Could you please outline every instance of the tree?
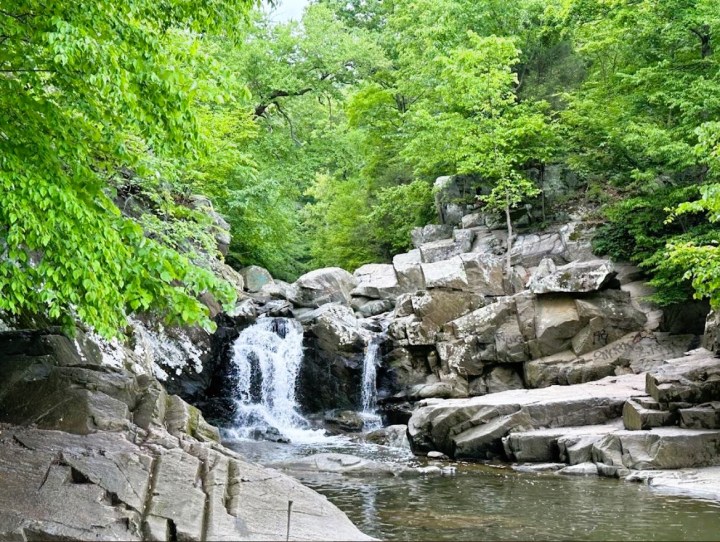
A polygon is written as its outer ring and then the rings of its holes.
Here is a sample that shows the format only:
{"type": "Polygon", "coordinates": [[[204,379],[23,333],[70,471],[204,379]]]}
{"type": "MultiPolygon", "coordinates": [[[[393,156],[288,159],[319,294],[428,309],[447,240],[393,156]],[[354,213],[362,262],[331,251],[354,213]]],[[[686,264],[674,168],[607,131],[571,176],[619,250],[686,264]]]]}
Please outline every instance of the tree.
{"type": "Polygon", "coordinates": [[[198,128],[192,106],[203,90],[178,68],[191,60],[204,33],[233,32],[247,14],[251,1],[198,0],[193,2],[141,0],[122,2],[42,2],[35,0],[7,0],[0,11],[0,234],[4,254],[0,263],[0,309],[12,315],[42,314],[70,328],[77,319],[106,335],[116,334],[130,312],[154,309],[176,321],[210,323],[196,296],[208,290],[227,303],[232,300],[232,290],[170,247],[146,235],[138,224],[122,215],[114,203],[107,182],[120,171],[138,169],[139,179],[152,177],[155,172],[142,168],[156,158],[188,157],[197,148],[198,128]]]}

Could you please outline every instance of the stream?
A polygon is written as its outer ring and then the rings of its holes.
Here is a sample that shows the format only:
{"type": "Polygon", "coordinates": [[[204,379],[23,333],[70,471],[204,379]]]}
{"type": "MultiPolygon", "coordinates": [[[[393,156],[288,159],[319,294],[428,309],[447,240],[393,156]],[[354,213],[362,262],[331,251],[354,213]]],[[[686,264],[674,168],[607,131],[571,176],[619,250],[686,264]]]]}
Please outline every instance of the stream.
{"type": "MultiPolygon", "coordinates": [[[[294,382],[302,357],[302,328],[294,322],[283,319],[267,319],[243,331],[236,343],[234,360],[238,376],[237,394],[238,416],[235,428],[225,432],[225,444],[250,461],[283,469],[283,464],[318,453],[342,453],[400,467],[455,466],[453,473],[395,476],[391,473],[332,473],[308,471],[287,472],[323,495],[345,512],[364,533],[386,540],[720,540],[720,503],[660,494],[646,485],[598,477],[570,477],[553,474],[518,473],[506,465],[485,465],[469,463],[440,463],[413,456],[409,450],[364,443],[345,436],[327,437],[300,415],[294,392],[294,382]],[[256,439],[269,436],[286,438],[292,443],[274,442],[256,439]]],[[[374,388],[370,377],[363,386],[363,415],[372,415],[374,388]]],[[[366,356],[365,373],[373,372],[378,351],[371,345],[366,356]]]]}

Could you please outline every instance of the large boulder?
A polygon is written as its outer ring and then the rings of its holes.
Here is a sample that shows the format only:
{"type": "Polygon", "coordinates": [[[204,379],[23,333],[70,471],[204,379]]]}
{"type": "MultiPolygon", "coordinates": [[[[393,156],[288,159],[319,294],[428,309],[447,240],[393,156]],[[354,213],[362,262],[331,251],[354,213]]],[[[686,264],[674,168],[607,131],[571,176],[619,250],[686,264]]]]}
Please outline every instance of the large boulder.
{"type": "Polygon", "coordinates": [[[357,269],[353,275],[357,279],[358,283],[351,293],[354,296],[359,296],[371,299],[395,299],[401,292],[401,290],[395,270],[392,264],[367,264],[357,269]]]}
{"type": "Polygon", "coordinates": [[[502,438],[515,431],[545,428],[571,427],[604,424],[620,417],[625,401],[629,398],[643,393],[644,384],[642,375],[627,375],[569,387],[556,386],[534,390],[515,390],[465,399],[440,400],[432,399],[423,402],[413,414],[408,424],[408,432],[414,451],[438,450],[456,458],[485,459],[495,457],[505,458],[502,438]]]}
{"type": "Polygon", "coordinates": [[[647,375],[647,392],[659,403],[664,406],[681,403],[697,404],[720,400],[720,359],[711,352],[702,348],[690,352],[684,357],[671,360],[664,365],[650,371],[647,375]]]}
{"type": "Polygon", "coordinates": [[[536,273],[532,275],[527,285],[528,289],[535,294],[558,293],[586,293],[600,290],[608,285],[616,275],[612,262],[605,260],[596,260],[581,262],[575,262],[555,268],[554,261],[547,259],[541,262],[536,273]]]}
{"type": "Polygon", "coordinates": [[[556,264],[561,265],[567,263],[565,256],[565,246],[560,233],[551,233],[519,235],[513,243],[511,251],[511,261],[512,265],[519,265],[527,268],[537,267],[543,259],[548,258],[552,259],[556,264]]]}
{"type": "Polygon", "coordinates": [[[293,284],[295,297],[291,301],[296,305],[302,307],[316,308],[327,303],[340,303],[348,305],[351,299],[351,293],[358,283],[357,279],[350,273],[340,268],[332,267],[315,270],[303,275],[293,284]]]}
{"type": "Polygon", "coordinates": [[[414,292],[425,289],[426,285],[421,265],[422,261],[419,249],[415,249],[407,253],[399,254],[393,257],[393,262],[399,286],[403,292],[414,292]]]}
{"type": "Polygon", "coordinates": [[[445,224],[439,225],[431,224],[423,227],[414,228],[411,232],[411,236],[414,246],[418,249],[425,244],[447,239],[452,239],[454,226],[445,224]]]}
{"type": "Polygon", "coordinates": [[[245,287],[249,292],[260,292],[264,286],[273,284],[273,279],[270,273],[265,269],[259,266],[251,265],[240,270],[240,274],[243,276],[245,287]]]}

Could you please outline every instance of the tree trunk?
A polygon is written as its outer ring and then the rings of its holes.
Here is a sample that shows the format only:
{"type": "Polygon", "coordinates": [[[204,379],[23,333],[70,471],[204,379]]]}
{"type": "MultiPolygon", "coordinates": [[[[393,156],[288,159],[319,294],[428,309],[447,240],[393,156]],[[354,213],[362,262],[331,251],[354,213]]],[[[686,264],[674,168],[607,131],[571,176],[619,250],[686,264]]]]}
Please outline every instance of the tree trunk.
{"type": "Polygon", "coordinates": [[[510,212],[510,197],[509,192],[506,192],[506,204],[505,209],[507,229],[508,234],[507,241],[506,271],[508,281],[510,281],[512,268],[511,263],[512,235],[513,236],[512,226],[510,212]]]}

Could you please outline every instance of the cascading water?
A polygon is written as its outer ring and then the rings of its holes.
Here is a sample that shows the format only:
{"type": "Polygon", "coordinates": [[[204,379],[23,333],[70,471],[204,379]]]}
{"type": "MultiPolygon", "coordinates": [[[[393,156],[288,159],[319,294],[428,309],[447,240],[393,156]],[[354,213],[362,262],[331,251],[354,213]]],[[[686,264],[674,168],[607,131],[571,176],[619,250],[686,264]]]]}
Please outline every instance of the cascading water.
{"type": "Polygon", "coordinates": [[[363,366],[363,375],[361,395],[362,408],[362,412],[365,423],[365,430],[381,427],[381,417],[376,413],[377,390],[376,386],[377,368],[379,364],[380,346],[381,341],[380,337],[374,337],[368,344],[365,354],[363,366]]]}
{"type": "Polygon", "coordinates": [[[275,430],[281,435],[295,441],[316,438],[323,432],[308,429],[309,423],[299,412],[295,393],[296,383],[303,357],[303,328],[296,320],[283,318],[261,318],[258,322],[242,331],[233,346],[233,361],[237,378],[236,394],[237,408],[235,435],[242,437],[248,437],[259,431],[264,432],[275,430]]]}

